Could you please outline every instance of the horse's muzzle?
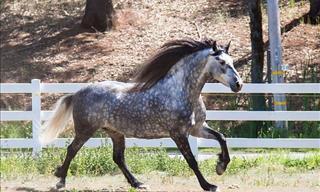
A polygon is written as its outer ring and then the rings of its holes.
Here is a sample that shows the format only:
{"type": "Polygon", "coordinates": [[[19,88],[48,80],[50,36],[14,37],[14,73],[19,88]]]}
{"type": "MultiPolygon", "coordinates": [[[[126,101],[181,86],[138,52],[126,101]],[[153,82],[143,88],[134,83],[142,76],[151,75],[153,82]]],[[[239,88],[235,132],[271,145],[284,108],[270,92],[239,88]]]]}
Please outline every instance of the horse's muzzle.
{"type": "Polygon", "coordinates": [[[230,85],[231,90],[234,92],[239,92],[242,88],[243,85],[242,82],[238,81],[230,85]]]}

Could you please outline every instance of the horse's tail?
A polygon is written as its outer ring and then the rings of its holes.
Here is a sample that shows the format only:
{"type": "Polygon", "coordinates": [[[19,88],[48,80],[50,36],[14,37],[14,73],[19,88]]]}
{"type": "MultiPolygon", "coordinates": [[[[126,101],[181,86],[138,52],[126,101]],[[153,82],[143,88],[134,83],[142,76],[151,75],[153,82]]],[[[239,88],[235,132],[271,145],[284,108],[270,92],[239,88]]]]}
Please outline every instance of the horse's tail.
{"type": "Polygon", "coordinates": [[[72,101],[73,95],[68,95],[59,99],[56,105],[52,116],[47,122],[46,121],[42,127],[42,131],[39,139],[41,144],[47,144],[51,142],[56,138],[57,138],[60,133],[64,130],[67,123],[71,117],[73,109],[73,103],[72,101]]]}

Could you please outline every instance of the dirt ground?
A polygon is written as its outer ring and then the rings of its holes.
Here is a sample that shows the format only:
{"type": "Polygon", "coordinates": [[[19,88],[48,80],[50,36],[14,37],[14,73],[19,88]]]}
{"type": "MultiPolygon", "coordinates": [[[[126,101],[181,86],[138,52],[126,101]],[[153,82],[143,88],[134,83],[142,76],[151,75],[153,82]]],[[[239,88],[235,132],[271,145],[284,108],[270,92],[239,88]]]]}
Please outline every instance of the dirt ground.
{"type": "MultiPolygon", "coordinates": [[[[250,170],[247,172],[229,176],[215,176],[207,177],[209,182],[217,184],[222,192],[288,192],[320,192],[320,179],[319,181],[320,170],[301,173],[277,173],[277,171],[271,171],[257,174],[257,170],[250,170]]],[[[116,175],[109,175],[98,177],[71,177],[67,179],[67,186],[65,189],[68,191],[126,191],[130,190],[130,187],[125,180],[124,176],[120,174],[116,175]]],[[[148,186],[148,190],[137,190],[140,191],[182,191],[186,192],[197,191],[202,191],[197,181],[195,176],[189,177],[180,177],[170,176],[160,173],[151,173],[146,175],[137,175],[137,178],[148,186]]],[[[58,180],[54,177],[35,176],[31,177],[25,178],[19,178],[11,180],[5,180],[1,181],[1,191],[5,192],[16,191],[25,191],[34,192],[49,191],[55,184],[58,180]]]]}

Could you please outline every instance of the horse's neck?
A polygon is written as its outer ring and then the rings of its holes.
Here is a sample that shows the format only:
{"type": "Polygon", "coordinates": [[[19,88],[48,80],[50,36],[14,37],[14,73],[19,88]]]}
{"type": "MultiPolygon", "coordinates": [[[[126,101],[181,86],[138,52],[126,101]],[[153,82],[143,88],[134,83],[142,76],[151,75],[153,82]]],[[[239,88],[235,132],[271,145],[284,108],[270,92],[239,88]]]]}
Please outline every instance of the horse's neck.
{"type": "Polygon", "coordinates": [[[192,100],[193,101],[197,101],[201,92],[202,89],[207,79],[205,71],[205,66],[207,62],[207,57],[209,53],[209,49],[205,49],[207,50],[202,50],[195,53],[184,58],[175,65],[170,71],[171,78],[175,81],[177,87],[181,87],[181,91],[182,91],[186,92],[188,99],[192,100]]]}

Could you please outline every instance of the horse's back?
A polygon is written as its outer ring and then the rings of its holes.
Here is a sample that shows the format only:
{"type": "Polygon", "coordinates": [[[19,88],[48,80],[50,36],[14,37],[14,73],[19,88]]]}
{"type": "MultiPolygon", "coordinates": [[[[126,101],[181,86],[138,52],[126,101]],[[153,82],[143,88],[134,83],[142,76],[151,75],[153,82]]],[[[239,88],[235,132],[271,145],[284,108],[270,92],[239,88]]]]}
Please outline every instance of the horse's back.
{"type": "MultiPolygon", "coordinates": [[[[122,94],[127,92],[127,90],[128,90],[134,86],[134,83],[128,83],[116,81],[102,81],[104,82],[93,83],[83,88],[76,93],[78,95],[83,97],[86,96],[100,96],[105,97],[112,96],[116,97],[118,94],[122,94]]],[[[86,99],[90,99],[92,98],[88,98],[86,99]]]]}
{"type": "Polygon", "coordinates": [[[98,83],[95,85],[104,87],[114,90],[121,91],[125,91],[131,88],[136,84],[134,83],[129,83],[117,81],[103,81],[98,83]]]}
{"type": "Polygon", "coordinates": [[[109,117],[114,108],[119,101],[119,95],[126,94],[126,90],[130,89],[135,84],[131,83],[127,83],[115,81],[102,81],[104,82],[94,83],[89,85],[76,92],[73,98],[74,107],[73,112],[74,117],[74,121],[82,122],[82,124],[92,124],[98,126],[102,126],[101,123],[104,123],[109,117]]]}

